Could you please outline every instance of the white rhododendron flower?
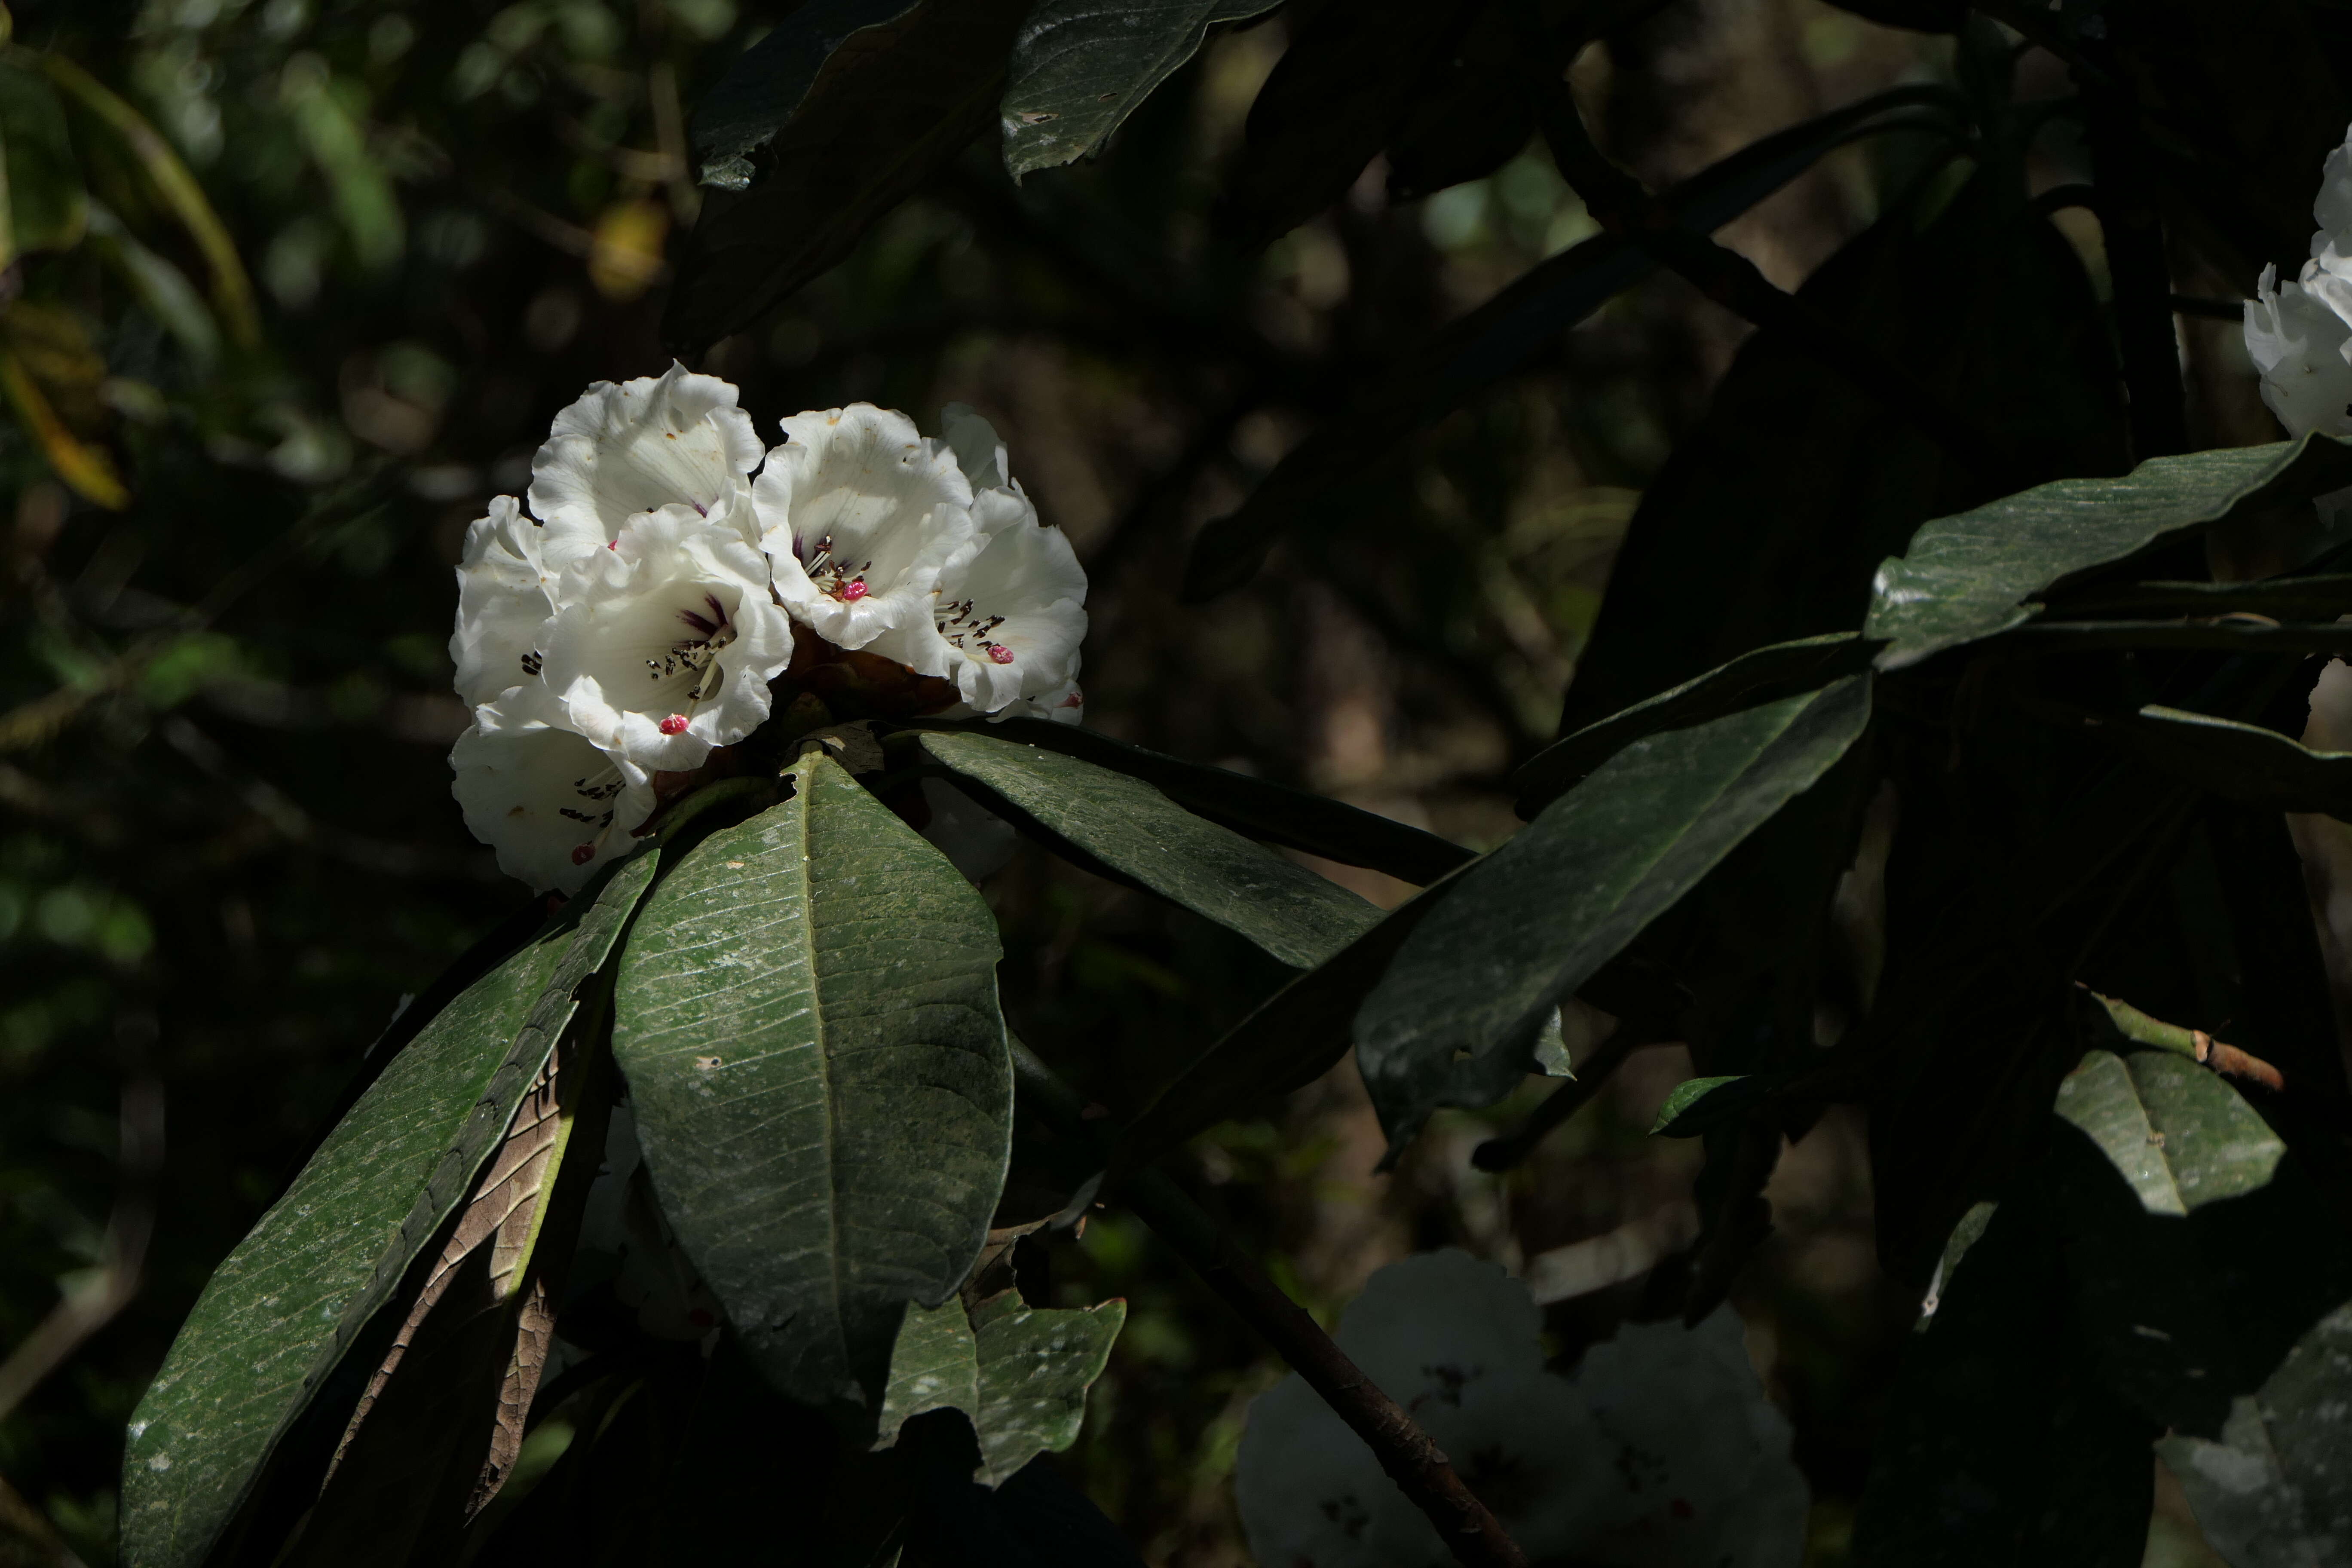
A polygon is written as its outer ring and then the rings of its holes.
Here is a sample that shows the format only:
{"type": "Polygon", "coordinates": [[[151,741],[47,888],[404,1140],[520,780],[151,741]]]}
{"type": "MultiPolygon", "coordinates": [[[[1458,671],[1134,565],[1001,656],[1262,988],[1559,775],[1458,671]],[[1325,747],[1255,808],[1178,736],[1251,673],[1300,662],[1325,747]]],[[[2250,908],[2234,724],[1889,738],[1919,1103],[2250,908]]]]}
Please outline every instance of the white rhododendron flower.
{"type": "MultiPolygon", "coordinates": [[[[691,786],[713,752],[748,739],[784,700],[796,725],[933,713],[1080,721],[1085,708],[1077,679],[1087,578],[1064,535],[1041,523],[993,427],[966,406],[949,407],[942,438],[924,438],[906,415],[862,404],[784,419],[785,444],[763,453],[732,384],[673,365],[663,376],[597,384],[560,414],[533,462],[528,505],[499,496],[466,535],[450,654],[475,722],[452,752],[456,791],[470,830],[497,851],[501,868],[544,891],[574,892],[599,865],[627,851],[659,803],[691,786]]],[[[1002,826],[971,807],[991,857],[1001,852],[1002,826]]]]}
{"type": "Polygon", "coordinates": [[[560,568],[596,547],[611,543],[632,518],[673,506],[689,507],[700,517],[730,520],[751,543],[757,538],[748,504],[750,478],[764,457],[752,420],[738,405],[738,388],[716,377],[693,374],[675,363],[664,376],[596,384],[555,417],[550,438],[533,458],[530,508],[545,526],[553,565],[560,568]]]}
{"type": "MultiPolygon", "coordinates": [[[[773,566],[776,595],[795,618],[842,649],[862,649],[888,632],[928,627],[942,571],[973,538],[971,488],[950,449],[921,437],[906,415],[863,405],[802,414],[782,421],[788,443],[772,451],[753,489],[762,546],[773,566]]],[[[937,668],[916,668],[923,674],[945,675],[944,659],[937,668]]]]}
{"type": "Polygon", "coordinates": [[[538,641],[544,622],[555,608],[555,573],[543,562],[541,527],[522,512],[514,498],[503,496],[493,499],[487,515],[469,525],[458,572],[458,610],[448,652],[456,667],[455,689],[468,706],[476,706],[538,676],[538,641]]]}
{"type": "MultiPolygon", "coordinates": [[[[2279,283],[2275,266],[2265,268],[2258,286],[2258,300],[2246,301],[2243,331],[2246,346],[2260,374],[2263,400],[2292,437],[2318,431],[2332,435],[2352,435],[2352,363],[2344,353],[2352,343],[2352,325],[2329,299],[2294,281],[2279,283]]],[[[2306,275],[2319,270],[2315,261],[2306,265],[2306,275]]]]}
{"type": "Polygon", "coordinates": [[[601,865],[636,847],[632,833],[650,814],[655,803],[647,771],[602,750],[566,725],[562,710],[541,683],[516,687],[498,702],[478,706],[475,724],[456,742],[451,758],[456,775],[453,788],[470,832],[495,849],[500,868],[541,891],[575,892],[601,865]]]}
{"type": "MultiPolygon", "coordinates": [[[[1795,1568],[1801,1555],[1808,1492],[1788,1453],[1789,1429],[1746,1360],[1738,1317],[1725,1308],[1695,1331],[1675,1324],[1631,1326],[1590,1352],[1573,1381],[1544,1370],[1539,1312],[1523,1284],[1496,1267],[1451,1249],[1415,1257],[1376,1272],[1340,1321],[1339,1346],[1420,1421],[1533,1561],[1561,1560],[1642,1568],[1795,1568]]],[[[1370,1451],[1295,1373],[1253,1404],[1237,1460],[1235,1493],[1254,1555],[1286,1568],[1438,1568],[1452,1557],[1433,1526],[1384,1474],[1370,1451]]]]}
{"type": "Polygon", "coordinates": [[[698,767],[713,748],[740,740],[767,717],[772,704],[767,684],[790,660],[793,632],[770,592],[765,562],[733,529],[668,508],[632,520],[610,547],[593,552],[566,569],[545,640],[543,679],[562,702],[572,726],[595,744],[652,772],[698,767]]]}

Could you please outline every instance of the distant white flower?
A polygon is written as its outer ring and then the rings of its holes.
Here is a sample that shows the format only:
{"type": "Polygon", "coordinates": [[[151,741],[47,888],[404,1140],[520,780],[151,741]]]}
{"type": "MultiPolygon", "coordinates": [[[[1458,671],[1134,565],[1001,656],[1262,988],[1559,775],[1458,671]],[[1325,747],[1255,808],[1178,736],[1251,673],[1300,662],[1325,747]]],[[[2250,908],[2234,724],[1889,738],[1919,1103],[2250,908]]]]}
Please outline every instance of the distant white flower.
{"type": "MultiPolygon", "coordinates": [[[[1738,1318],[1724,1309],[1694,1331],[1674,1325],[1631,1326],[1591,1351],[1574,1381],[1544,1371],[1538,1311],[1524,1286],[1496,1267],[1451,1250],[1414,1257],[1376,1272],[1341,1320],[1337,1342],[1375,1382],[1411,1411],[1534,1561],[1562,1559],[1636,1568],[1794,1568],[1802,1552],[1807,1489],[1788,1456],[1789,1430],[1746,1361],[1738,1318]]],[[[1383,1473],[1370,1453],[1294,1373],[1252,1405],[1236,1467],[1236,1497],[1254,1555],[1286,1568],[1436,1568],[1451,1557],[1433,1528],[1383,1473]]]]}
{"type": "Polygon", "coordinates": [[[593,551],[566,569],[544,640],[543,679],[562,702],[570,724],[596,744],[651,772],[699,767],[712,748],[740,741],[767,717],[772,704],[767,684],[789,661],[793,640],[789,622],[770,595],[765,560],[730,528],[667,508],[631,521],[610,548],[593,551]]]}
{"type": "Polygon", "coordinates": [[[476,723],[455,743],[453,791],[470,832],[495,850],[500,869],[541,891],[576,892],[600,866],[636,847],[631,833],[649,816],[656,801],[646,770],[605,752],[565,724],[562,710],[541,682],[531,681],[511,689],[500,700],[476,708],[476,723]]]}
{"type": "Polygon", "coordinates": [[[545,525],[550,565],[558,570],[590,551],[615,541],[631,519],[668,507],[684,505],[701,517],[730,521],[750,543],[758,540],[748,505],[749,478],[763,459],[761,445],[750,417],[738,405],[738,388],[716,377],[692,374],[675,363],[665,374],[617,384],[600,382],[555,416],[549,438],[533,457],[530,508],[545,525]]]}
{"type": "Polygon", "coordinates": [[[2278,282],[2276,266],[2266,267],[2258,284],[2258,299],[2245,302],[2243,334],[2248,352],[2259,370],[2262,398],[2292,437],[2317,431],[2332,435],[2352,435],[2352,363],[2345,351],[2352,345],[2352,321],[2337,310],[2336,296],[2347,292],[2346,282],[2322,271],[2315,260],[2305,265],[2305,283],[2278,282]]]}
{"type": "MultiPolygon", "coordinates": [[[[840,648],[862,649],[889,631],[928,627],[942,570],[974,538],[971,488],[948,447],[922,438],[906,415],[862,405],[795,416],[782,421],[788,442],[770,452],[754,488],[754,504],[778,596],[795,618],[840,648]]],[[[947,673],[943,658],[936,668],[918,668],[929,676],[947,673]]]]}
{"type": "Polygon", "coordinates": [[[508,689],[538,678],[538,643],[543,624],[555,608],[554,572],[542,560],[542,529],[522,511],[514,497],[494,497],[488,514],[468,526],[458,572],[458,609],[448,652],[456,667],[455,689],[470,708],[492,700],[508,689]]]}

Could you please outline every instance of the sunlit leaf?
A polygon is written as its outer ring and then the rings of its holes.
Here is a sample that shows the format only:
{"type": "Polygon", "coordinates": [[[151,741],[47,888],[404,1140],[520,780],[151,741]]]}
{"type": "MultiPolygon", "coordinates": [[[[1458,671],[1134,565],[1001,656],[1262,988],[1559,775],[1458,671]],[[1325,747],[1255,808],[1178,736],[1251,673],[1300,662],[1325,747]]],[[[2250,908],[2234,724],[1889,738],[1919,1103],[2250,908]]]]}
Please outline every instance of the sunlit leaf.
{"type": "Polygon", "coordinates": [[[953,867],[831,760],[813,752],[793,767],[793,796],[745,824],[713,834],[660,886],[620,966],[614,1037],[615,1057],[631,1087],[647,1170],[680,1245],[725,1309],[747,1352],[779,1391],[807,1404],[880,1415],[892,1342],[908,1302],[935,1306],[954,1291],[982,1246],[1006,1169],[1012,1125],[1012,1071],[996,994],[997,930],[989,908],[953,867]]]}
{"type": "Polygon", "coordinates": [[[906,1421],[930,1409],[955,1408],[967,1414],[980,1444],[981,1466],[974,1479],[990,1487],[1000,1486],[1041,1453],[1064,1451],[1075,1442],[1083,1420],[1087,1388],[1100,1376],[1125,1319],[1126,1303],[1116,1299],[1087,1309],[1036,1309],[1009,1290],[979,1301],[969,1310],[956,1299],[934,1310],[910,1309],[896,1342],[881,1436],[891,1442],[906,1421]]]}

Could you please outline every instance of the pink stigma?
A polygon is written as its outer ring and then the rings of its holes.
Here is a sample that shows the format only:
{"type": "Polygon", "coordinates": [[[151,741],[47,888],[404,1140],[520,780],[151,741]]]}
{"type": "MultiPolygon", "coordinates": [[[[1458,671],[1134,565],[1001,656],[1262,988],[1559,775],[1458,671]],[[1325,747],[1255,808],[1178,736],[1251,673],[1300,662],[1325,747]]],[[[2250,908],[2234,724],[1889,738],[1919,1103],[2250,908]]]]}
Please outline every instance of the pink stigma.
{"type": "Polygon", "coordinates": [[[866,596],[870,591],[868,585],[861,580],[853,580],[842,585],[840,595],[844,602],[854,603],[866,596]]]}
{"type": "Polygon", "coordinates": [[[1003,645],[991,644],[988,648],[989,655],[992,661],[1000,665],[1007,665],[1014,661],[1015,655],[1012,649],[1003,645]]]}
{"type": "Polygon", "coordinates": [[[593,843],[584,843],[576,847],[571,853],[571,860],[575,866],[583,865],[594,858],[596,847],[593,843]]]}
{"type": "Polygon", "coordinates": [[[677,735],[684,732],[688,728],[688,720],[684,714],[673,714],[660,720],[657,725],[658,731],[665,735],[677,735]]]}
{"type": "Polygon", "coordinates": [[[608,550],[617,551],[617,541],[608,542],[607,546],[608,550]]]}

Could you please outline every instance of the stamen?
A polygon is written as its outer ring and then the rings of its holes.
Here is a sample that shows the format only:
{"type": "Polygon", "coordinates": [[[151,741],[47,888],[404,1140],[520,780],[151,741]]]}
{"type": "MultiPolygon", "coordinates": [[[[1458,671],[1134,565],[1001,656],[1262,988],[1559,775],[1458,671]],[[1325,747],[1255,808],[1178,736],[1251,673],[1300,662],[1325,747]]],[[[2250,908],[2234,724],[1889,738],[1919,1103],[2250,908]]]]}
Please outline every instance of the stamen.
{"type": "Polygon", "coordinates": [[[688,727],[688,719],[683,713],[675,713],[658,721],[657,729],[662,735],[672,736],[683,733],[688,727]]]}

